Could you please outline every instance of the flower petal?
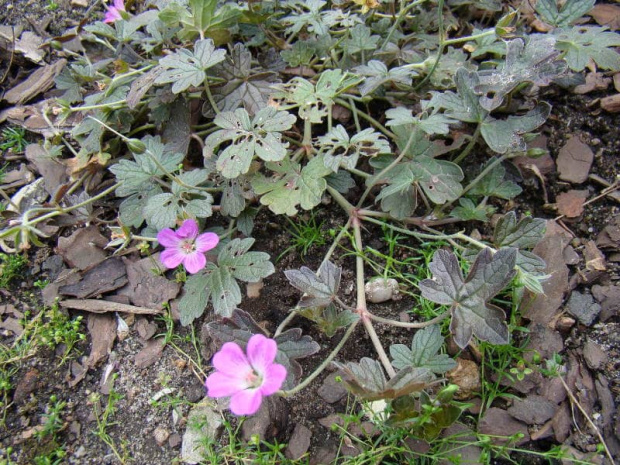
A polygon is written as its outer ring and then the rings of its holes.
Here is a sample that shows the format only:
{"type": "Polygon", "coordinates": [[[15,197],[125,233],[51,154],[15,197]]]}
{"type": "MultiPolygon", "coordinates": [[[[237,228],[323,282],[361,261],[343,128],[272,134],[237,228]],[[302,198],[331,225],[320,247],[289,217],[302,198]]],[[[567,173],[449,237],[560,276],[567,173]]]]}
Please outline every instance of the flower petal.
{"type": "Polygon", "coordinates": [[[231,342],[227,342],[222,347],[213,357],[212,364],[217,370],[232,377],[245,380],[248,374],[252,372],[252,368],[249,363],[244,353],[237,343],[231,342]]]}
{"type": "Polygon", "coordinates": [[[216,247],[219,242],[219,238],[217,234],[208,232],[198,236],[195,241],[195,247],[196,251],[201,252],[206,252],[216,247]]]}
{"type": "Polygon", "coordinates": [[[168,248],[161,252],[160,257],[160,261],[169,269],[175,268],[182,263],[186,256],[177,249],[175,248],[168,248]]]}
{"type": "Polygon", "coordinates": [[[104,22],[107,23],[113,23],[118,20],[122,18],[119,12],[116,8],[112,7],[110,7],[107,11],[104,16],[104,22]]]}
{"type": "Polygon", "coordinates": [[[198,234],[198,225],[196,221],[192,219],[188,219],[183,222],[181,227],[175,233],[181,238],[189,238],[194,239],[198,234]]]}
{"type": "Polygon", "coordinates": [[[278,364],[271,364],[263,374],[263,383],[260,388],[262,395],[268,396],[273,394],[281,388],[286,378],[287,372],[286,368],[282,365],[278,364]]]}
{"type": "Polygon", "coordinates": [[[231,396],[237,392],[245,389],[246,387],[245,383],[242,383],[240,379],[232,377],[218,371],[217,371],[210,374],[207,378],[205,384],[208,396],[217,398],[220,397],[226,397],[231,396]]]}
{"type": "Polygon", "coordinates": [[[113,3],[115,8],[122,11],[126,11],[125,10],[124,0],[114,0],[114,2],[113,3]]]}
{"type": "Polygon", "coordinates": [[[189,254],[186,254],[184,260],[183,258],[183,263],[187,271],[191,274],[195,274],[206,266],[206,258],[203,253],[198,252],[194,252],[189,254]]]}
{"type": "MultiPolygon", "coordinates": [[[[157,236],[157,240],[162,246],[167,247],[176,247],[182,239],[170,228],[165,228],[158,232],[157,236]]],[[[108,13],[106,13],[107,18],[108,13]]]]}
{"type": "Polygon", "coordinates": [[[270,339],[260,334],[256,334],[251,337],[247,345],[247,353],[248,359],[252,367],[261,375],[265,373],[267,369],[273,362],[277,353],[277,343],[272,339],[270,339]]]}
{"type": "Polygon", "coordinates": [[[262,396],[259,389],[245,389],[247,390],[240,391],[231,396],[230,403],[230,409],[233,414],[238,415],[251,415],[257,412],[260,407],[262,400],[262,396]]]}

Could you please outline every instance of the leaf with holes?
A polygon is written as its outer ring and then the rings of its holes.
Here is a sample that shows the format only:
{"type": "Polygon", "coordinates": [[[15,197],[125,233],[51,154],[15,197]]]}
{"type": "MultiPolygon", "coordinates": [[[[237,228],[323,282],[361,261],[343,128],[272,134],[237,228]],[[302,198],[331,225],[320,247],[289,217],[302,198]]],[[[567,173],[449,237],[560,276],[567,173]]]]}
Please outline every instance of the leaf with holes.
{"type": "Polygon", "coordinates": [[[356,167],[360,154],[368,156],[374,156],[380,154],[387,154],[391,153],[389,142],[384,139],[382,135],[371,128],[365,129],[351,137],[348,134],[346,130],[342,125],[338,125],[325,135],[318,137],[318,152],[324,156],[324,162],[326,167],[330,168],[333,172],[338,172],[339,168],[352,169],[356,167]]]}
{"type": "Polygon", "coordinates": [[[431,100],[423,102],[423,108],[432,108],[438,110],[443,109],[446,115],[460,121],[472,123],[482,123],[488,115],[488,111],[481,107],[479,101],[480,97],[474,92],[474,88],[479,84],[478,74],[474,71],[470,71],[464,68],[459,68],[456,73],[455,78],[455,82],[457,93],[450,91],[441,92],[431,91],[431,100]]]}
{"type": "Polygon", "coordinates": [[[180,93],[186,90],[191,86],[197,87],[203,84],[206,78],[205,71],[220,62],[224,60],[226,52],[222,49],[216,50],[212,39],[203,39],[195,42],[193,52],[184,48],[179,49],[175,53],[162,58],[158,63],[166,70],[153,81],[157,84],[173,83],[172,88],[172,92],[176,94],[180,93]]]}
{"type": "Polygon", "coordinates": [[[484,109],[491,111],[499,107],[503,102],[505,97],[523,82],[531,82],[539,86],[546,86],[554,79],[566,71],[566,63],[560,57],[560,52],[556,47],[556,38],[549,35],[531,34],[527,44],[521,39],[516,39],[506,42],[507,50],[504,65],[493,70],[478,71],[479,84],[474,87],[474,91],[480,95],[480,104],[484,109]]]}
{"type": "MultiPolygon", "coordinates": [[[[275,361],[287,367],[287,376],[282,389],[292,389],[302,376],[302,369],[297,359],[304,358],[314,354],[320,350],[320,346],[310,336],[302,335],[301,329],[293,328],[282,333],[274,338],[277,344],[278,350],[275,361]]],[[[206,326],[210,336],[221,346],[226,342],[234,342],[244,348],[253,334],[261,334],[268,336],[249,314],[239,309],[235,309],[229,317],[225,317],[221,321],[210,323],[206,326]]]]}
{"type": "Polygon", "coordinates": [[[361,399],[369,401],[384,399],[392,399],[415,392],[419,392],[433,384],[432,380],[433,376],[428,370],[421,370],[411,367],[407,367],[397,373],[395,377],[387,381],[382,366],[378,361],[364,357],[359,363],[351,362],[345,364],[332,362],[342,373],[342,378],[348,390],[361,399]]]}
{"type": "Polygon", "coordinates": [[[255,175],[252,179],[251,184],[256,194],[261,195],[260,201],[262,205],[267,205],[271,211],[277,214],[286,214],[292,216],[297,213],[297,205],[306,210],[310,210],[320,203],[323,193],[328,185],[325,179],[332,171],[324,166],[323,156],[316,156],[302,168],[298,164],[286,159],[279,163],[268,163],[266,166],[282,176],[277,178],[268,178],[261,174],[255,175]]]}
{"type": "Polygon", "coordinates": [[[280,161],[286,157],[288,144],[281,141],[281,132],[290,129],[296,120],[295,116],[287,112],[277,110],[270,106],[263,108],[251,119],[246,109],[238,109],[233,112],[224,112],[217,115],[213,122],[222,129],[213,133],[206,138],[203,153],[206,158],[212,158],[217,148],[224,143],[230,143],[227,147],[218,154],[216,165],[217,169],[225,178],[235,178],[247,172],[254,157],[267,161],[280,161]]]}
{"type": "Polygon", "coordinates": [[[440,354],[439,351],[444,342],[440,329],[438,325],[433,325],[417,331],[414,336],[410,348],[403,344],[395,344],[390,346],[390,354],[393,359],[392,364],[396,369],[401,370],[409,366],[416,368],[425,369],[435,374],[442,374],[456,367],[456,362],[446,354],[440,354]]]}
{"type": "Polygon", "coordinates": [[[457,257],[452,253],[445,250],[437,250],[429,267],[433,275],[433,279],[425,279],[419,284],[422,296],[434,302],[444,305],[449,305],[452,316],[450,327],[455,343],[461,348],[465,348],[474,335],[482,340],[497,344],[507,344],[509,340],[509,332],[506,324],[504,311],[487,302],[504,288],[514,277],[517,251],[515,248],[504,248],[493,254],[489,248],[485,248],[478,255],[466,279],[463,276],[457,257]]]}
{"type": "Polygon", "coordinates": [[[557,41],[556,48],[564,53],[564,58],[572,70],[577,72],[583,71],[592,59],[599,68],[614,71],[620,71],[620,55],[614,48],[620,46],[620,34],[605,30],[607,28],[591,26],[582,26],[566,29],[562,29],[555,32],[555,37],[557,41]]]}
{"type": "Polygon", "coordinates": [[[298,270],[286,270],[285,273],[287,279],[292,286],[304,293],[299,301],[298,306],[303,308],[312,307],[323,307],[329,305],[336,297],[340,283],[341,269],[329,261],[324,261],[316,274],[308,268],[303,266],[298,270]]]}

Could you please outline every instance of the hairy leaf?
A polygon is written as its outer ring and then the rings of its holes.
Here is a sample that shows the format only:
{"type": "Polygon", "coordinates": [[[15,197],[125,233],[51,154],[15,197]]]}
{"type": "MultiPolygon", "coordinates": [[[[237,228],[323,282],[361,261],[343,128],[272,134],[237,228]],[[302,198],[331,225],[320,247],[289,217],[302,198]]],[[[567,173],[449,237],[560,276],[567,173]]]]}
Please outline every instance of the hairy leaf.
{"type": "Polygon", "coordinates": [[[193,52],[184,48],[180,49],[174,53],[165,57],[160,60],[160,66],[164,67],[165,71],[158,76],[154,82],[158,84],[173,83],[172,88],[172,92],[176,94],[180,93],[186,90],[191,86],[199,86],[203,84],[206,78],[205,70],[224,60],[226,52],[222,49],[216,50],[212,39],[203,39],[195,42],[194,48],[193,52]]]}
{"type": "Polygon", "coordinates": [[[407,85],[411,85],[412,79],[417,73],[411,70],[401,67],[393,68],[389,70],[385,64],[378,60],[370,60],[367,64],[356,67],[354,71],[358,74],[365,77],[364,82],[358,87],[362,96],[368,95],[381,86],[390,82],[407,85]]]}
{"type": "Polygon", "coordinates": [[[207,306],[211,293],[210,287],[204,284],[208,281],[203,272],[188,276],[184,288],[184,293],[179,302],[180,321],[182,326],[187,326],[194,320],[200,317],[203,313],[207,306]]]}
{"type": "Polygon", "coordinates": [[[494,254],[486,247],[478,255],[466,279],[464,279],[458,260],[453,253],[443,250],[437,250],[429,267],[433,274],[433,279],[426,279],[420,283],[422,296],[434,302],[445,305],[449,305],[452,316],[450,327],[456,344],[463,349],[468,345],[473,335],[483,340],[496,344],[505,344],[509,342],[509,334],[503,310],[487,302],[504,288],[514,278],[517,250],[513,248],[504,248],[494,254]]]}
{"type": "Polygon", "coordinates": [[[349,54],[353,54],[368,50],[369,51],[373,51],[377,49],[377,44],[381,37],[377,35],[371,35],[371,31],[370,28],[362,24],[358,24],[349,30],[350,38],[344,41],[344,45],[349,54]]]}
{"type": "Polygon", "coordinates": [[[480,104],[484,109],[491,111],[499,107],[503,102],[505,97],[523,82],[531,82],[539,86],[546,86],[555,78],[562,74],[566,69],[566,63],[559,58],[560,53],[556,48],[556,40],[553,36],[532,34],[526,45],[522,39],[509,40],[506,44],[507,49],[505,61],[502,67],[494,70],[478,71],[479,83],[473,90],[480,95],[480,104]]]}
{"type": "Polygon", "coordinates": [[[303,316],[314,322],[321,331],[328,337],[333,337],[339,329],[347,327],[359,319],[359,315],[348,310],[340,310],[332,303],[325,307],[314,307],[303,309],[298,312],[303,316]]]}
{"type": "Polygon", "coordinates": [[[413,125],[418,127],[428,135],[439,134],[445,135],[449,133],[449,125],[457,123],[455,120],[445,115],[436,113],[428,115],[423,114],[419,116],[413,116],[412,111],[402,107],[386,110],[385,115],[389,120],[385,126],[413,125]]]}
{"type": "Polygon", "coordinates": [[[591,10],[594,6],[596,0],[566,0],[559,9],[557,0],[537,0],[535,6],[535,11],[540,15],[542,20],[548,24],[558,27],[565,27],[569,26],[591,10]]]}
{"type": "Polygon", "coordinates": [[[459,206],[455,207],[450,213],[450,216],[466,221],[475,220],[484,222],[488,221],[489,217],[495,210],[492,206],[481,204],[476,205],[470,198],[459,198],[459,206]]]}
{"type": "MultiPolygon", "coordinates": [[[[297,360],[314,354],[320,350],[320,346],[307,335],[302,335],[301,329],[293,328],[282,333],[275,338],[278,348],[275,362],[282,364],[287,368],[287,376],[282,389],[291,389],[301,377],[302,369],[297,360]]],[[[253,334],[261,334],[268,336],[249,314],[239,309],[235,309],[230,316],[218,322],[208,323],[207,329],[211,337],[222,345],[226,342],[235,342],[245,349],[247,343],[253,334]]]]}
{"type": "Polygon", "coordinates": [[[479,85],[479,81],[478,74],[474,71],[470,71],[465,68],[459,68],[456,73],[455,78],[455,82],[457,93],[451,91],[439,92],[431,91],[432,98],[427,102],[423,102],[426,108],[443,109],[445,113],[452,118],[465,122],[475,123],[479,123],[483,122],[488,114],[487,110],[483,109],[479,102],[480,97],[474,92],[474,88],[479,85]]]}
{"type": "Polygon", "coordinates": [[[361,399],[370,401],[382,399],[393,399],[411,393],[420,391],[431,385],[433,377],[428,370],[407,367],[399,371],[396,376],[388,381],[379,362],[369,358],[363,357],[359,363],[351,362],[344,364],[333,362],[336,367],[343,373],[343,380],[350,391],[361,399]]]}
{"type": "Polygon", "coordinates": [[[337,294],[340,283],[341,269],[329,261],[324,261],[316,274],[308,268],[303,266],[298,270],[286,270],[285,274],[290,284],[297,289],[304,293],[298,305],[303,308],[312,307],[323,307],[328,305],[333,301],[337,294]]]}
{"type": "Polygon", "coordinates": [[[446,354],[438,354],[444,342],[441,332],[438,325],[433,325],[417,331],[412,340],[411,349],[403,344],[395,344],[390,346],[390,354],[393,359],[392,364],[396,369],[401,370],[409,366],[416,368],[426,369],[435,374],[442,374],[452,369],[456,366],[456,362],[446,354]]]}
{"type": "Polygon", "coordinates": [[[517,222],[516,212],[511,211],[498,220],[494,231],[493,242],[498,247],[515,247],[521,249],[530,249],[535,247],[543,238],[546,227],[546,222],[542,219],[525,216],[517,222]]]}
{"type": "Polygon", "coordinates": [[[270,106],[263,108],[251,119],[246,109],[238,109],[233,112],[223,112],[217,115],[214,121],[216,125],[222,129],[213,133],[206,138],[203,153],[206,158],[212,158],[216,149],[223,143],[230,143],[217,157],[216,167],[225,178],[235,178],[247,172],[255,155],[266,161],[280,161],[286,156],[288,144],[281,141],[281,132],[290,129],[296,120],[295,116],[287,112],[277,110],[270,106]]]}
{"type": "Polygon", "coordinates": [[[512,115],[503,120],[487,117],[481,125],[481,133],[485,141],[493,151],[503,154],[509,152],[525,151],[527,147],[522,135],[532,131],[543,125],[550,113],[551,107],[547,102],[539,102],[537,106],[523,115],[518,116],[512,115]]]}
{"type": "MultiPolygon", "coordinates": [[[[523,191],[520,186],[513,182],[505,179],[506,170],[502,164],[496,164],[494,168],[488,173],[469,191],[469,195],[473,196],[496,197],[508,200],[515,197],[523,191]]],[[[496,159],[492,158],[485,166],[485,168],[496,159]]]]}
{"type": "Polygon", "coordinates": [[[273,265],[269,260],[269,254],[262,252],[249,252],[249,250],[255,242],[254,238],[238,239],[234,239],[224,246],[218,255],[218,266],[227,268],[234,278],[247,282],[257,282],[261,279],[274,273],[275,270],[273,265]]]}

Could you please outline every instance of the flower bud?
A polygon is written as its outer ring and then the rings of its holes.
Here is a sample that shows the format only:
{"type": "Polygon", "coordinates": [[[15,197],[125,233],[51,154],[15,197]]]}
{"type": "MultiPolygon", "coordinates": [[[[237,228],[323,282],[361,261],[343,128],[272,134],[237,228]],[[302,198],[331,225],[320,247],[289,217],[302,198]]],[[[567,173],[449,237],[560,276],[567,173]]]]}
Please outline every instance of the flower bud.
{"type": "Polygon", "coordinates": [[[141,141],[137,139],[133,138],[127,141],[127,145],[132,152],[137,154],[141,154],[145,152],[146,150],[146,145],[141,141]]]}

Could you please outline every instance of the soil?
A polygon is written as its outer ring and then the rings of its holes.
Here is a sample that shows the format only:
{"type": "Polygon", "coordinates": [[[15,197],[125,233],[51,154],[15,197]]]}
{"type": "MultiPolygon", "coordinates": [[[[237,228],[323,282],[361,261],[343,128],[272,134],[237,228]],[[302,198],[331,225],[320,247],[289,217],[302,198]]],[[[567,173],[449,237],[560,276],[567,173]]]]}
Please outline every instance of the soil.
{"type": "MultiPolygon", "coordinates": [[[[134,359],[148,342],[142,338],[133,323],[126,338],[117,340],[107,358],[75,385],[70,385],[79,367],[75,362],[85,363],[91,348],[90,338],[78,344],[71,360],[59,366],[61,350],[41,350],[24,361],[13,376],[15,401],[8,410],[5,427],[0,433],[0,449],[12,448],[11,463],[28,464],[38,455],[54,445],[49,440],[41,441],[32,435],[33,427],[39,425],[52,396],[66,402],[57,443],[66,445],[67,457],[62,463],[93,465],[119,463],[111,451],[94,433],[97,427],[95,411],[105,407],[106,394],[96,400],[92,394],[100,393],[108,369],[117,374],[112,388],[123,396],[117,402],[108,432],[117,447],[124,447],[134,463],[156,465],[178,463],[181,443],[191,406],[205,397],[202,377],[182,353],[198,358],[189,329],[176,325],[174,344],[168,344],[153,364],[139,368],[134,359]],[[165,389],[169,394],[155,401],[165,389]]],[[[543,98],[553,104],[552,114],[544,129],[552,159],[556,160],[558,153],[570,136],[577,135],[596,152],[591,173],[612,182],[620,171],[620,147],[619,116],[600,111],[596,101],[607,93],[576,96],[555,87],[545,91],[543,98]]],[[[620,319],[617,314],[606,321],[587,325],[577,322],[562,331],[563,356],[584,359],[584,347],[592,340],[604,349],[608,359],[601,366],[590,369],[590,379],[608,383],[611,405],[601,395],[592,397],[592,409],[596,420],[615,411],[620,402],[620,319]]],[[[287,420],[271,439],[287,443],[297,425],[305,425],[312,433],[309,457],[316,457],[321,452],[339,449],[340,438],[317,421],[332,414],[349,413],[352,399],[346,396],[332,404],[321,401],[318,391],[331,372],[327,370],[302,392],[281,402],[287,420]]],[[[297,303],[300,294],[288,284],[283,271],[304,266],[317,269],[328,245],[313,248],[304,256],[294,249],[276,264],[276,273],[265,279],[258,298],[244,298],[240,306],[271,333],[297,303]]],[[[54,36],[77,24],[87,15],[101,15],[101,7],[73,7],[69,0],[57,0],[58,9],[46,8],[45,2],[18,0],[10,2],[0,0],[0,23],[15,25],[54,36]]],[[[49,240],[44,248],[30,251],[29,259],[32,264],[19,283],[10,289],[0,289],[0,306],[13,305],[18,311],[35,313],[42,308],[40,292],[35,286],[36,281],[56,278],[46,267],[55,253],[56,242],[49,240]]],[[[559,194],[575,187],[551,172],[545,180],[549,203],[541,195],[540,180],[524,173],[521,185],[525,191],[505,210],[530,211],[537,217],[552,219],[559,215],[552,205],[559,194]]],[[[573,234],[572,245],[580,253],[588,241],[596,240],[609,221],[620,214],[618,203],[607,197],[585,206],[584,213],[573,221],[563,218],[563,225],[573,234]]],[[[252,249],[269,253],[273,259],[292,244],[287,222],[263,210],[255,223],[264,226],[255,234],[256,242],[252,249]]],[[[588,280],[583,280],[581,263],[570,267],[571,291],[591,294],[593,286],[616,285],[620,277],[620,262],[610,257],[606,271],[588,280]]],[[[305,374],[310,373],[339,341],[341,333],[329,339],[308,320],[298,316],[293,324],[320,344],[321,352],[300,361],[305,374]]],[[[380,316],[398,319],[404,314],[415,321],[416,298],[404,295],[401,299],[371,306],[371,310],[380,316]]],[[[363,328],[359,327],[338,357],[342,361],[358,361],[363,357],[376,357],[363,328]]],[[[343,267],[342,288],[344,301],[354,301],[354,258],[341,248],[336,251],[333,261],[343,267]]],[[[329,205],[318,210],[316,218],[325,233],[344,224],[347,219],[337,206],[329,205]]],[[[584,452],[593,452],[599,440],[586,428],[581,432],[573,425],[566,443],[584,452]]],[[[385,347],[395,343],[411,344],[411,332],[377,324],[377,332],[385,347]]],[[[207,370],[212,348],[203,326],[212,318],[208,314],[195,324],[203,370],[207,370]]],[[[370,226],[365,233],[375,249],[387,251],[380,229],[370,226]]],[[[543,436],[522,447],[531,450],[548,450],[555,442],[552,437],[543,436]]],[[[589,180],[579,186],[593,196],[603,190],[601,185],[589,180]]],[[[156,337],[163,337],[167,330],[162,318],[150,316],[146,319],[157,324],[156,337]]],[[[518,463],[536,463],[530,454],[511,457],[518,463]]],[[[0,333],[0,342],[10,344],[13,340],[9,332],[0,333]]],[[[461,356],[478,362],[476,351],[471,350],[461,356]]],[[[470,412],[463,418],[473,424],[477,416],[470,412]]],[[[71,316],[82,315],[87,322],[87,312],[70,311],[71,316]]],[[[620,421],[617,413],[610,421],[618,428],[620,421]]],[[[502,408],[509,407],[510,401],[497,404],[502,408]]],[[[102,223],[99,232],[109,234],[102,223]]],[[[479,226],[482,236],[490,232],[479,226]]],[[[516,387],[512,394],[524,393],[516,387]]],[[[484,163],[483,155],[475,163],[484,163]]]]}

